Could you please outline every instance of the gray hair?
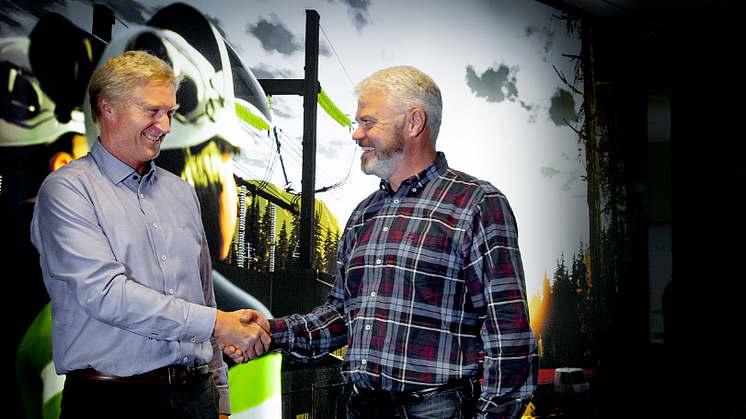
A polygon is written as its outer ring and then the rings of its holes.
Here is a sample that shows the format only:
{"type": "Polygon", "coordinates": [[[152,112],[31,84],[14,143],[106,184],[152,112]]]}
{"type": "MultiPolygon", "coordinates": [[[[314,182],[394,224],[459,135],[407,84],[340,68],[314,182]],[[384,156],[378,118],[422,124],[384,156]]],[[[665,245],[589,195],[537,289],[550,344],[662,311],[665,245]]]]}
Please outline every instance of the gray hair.
{"type": "Polygon", "coordinates": [[[144,51],[128,51],[120,55],[111,58],[93,75],[89,88],[89,97],[91,109],[91,116],[94,123],[98,121],[101,114],[98,103],[98,98],[101,97],[120,107],[135,94],[136,87],[144,80],[172,83],[176,91],[183,77],[182,75],[176,75],[170,65],[159,58],[144,51]]]}
{"type": "Polygon", "coordinates": [[[439,133],[442,117],[442,98],[440,89],[434,81],[426,74],[417,69],[410,66],[396,66],[378,71],[358,84],[355,90],[356,96],[360,99],[377,92],[387,93],[388,106],[401,115],[407,114],[416,108],[422,109],[427,117],[427,123],[434,146],[439,133]]]}

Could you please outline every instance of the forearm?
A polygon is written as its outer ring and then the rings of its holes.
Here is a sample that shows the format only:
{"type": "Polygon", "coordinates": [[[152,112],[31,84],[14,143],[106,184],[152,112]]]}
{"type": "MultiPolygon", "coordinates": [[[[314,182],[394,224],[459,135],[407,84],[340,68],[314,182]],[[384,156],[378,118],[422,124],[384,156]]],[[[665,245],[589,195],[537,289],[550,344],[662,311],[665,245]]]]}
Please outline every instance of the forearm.
{"type": "Polygon", "coordinates": [[[328,303],[314,309],[311,313],[304,315],[295,314],[281,318],[269,320],[272,337],[272,343],[269,349],[279,349],[301,358],[317,358],[325,355],[332,351],[340,348],[347,344],[347,333],[344,318],[339,310],[328,303]]]}
{"type": "Polygon", "coordinates": [[[488,281],[486,301],[492,302],[486,306],[487,315],[480,332],[485,353],[483,365],[484,376],[482,394],[478,406],[489,418],[514,418],[525,408],[524,404],[535,391],[538,377],[538,348],[530,326],[528,307],[523,289],[521,269],[515,267],[510,269],[518,274],[510,277],[494,276],[488,281]]]}
{"type": "Polygon", "coordinates": [[[538,349],[530,324],[522,259],[518,244],[517,226],[507,200],[499,194],[489,195],[482,203],[480,216],[475,223],[470,259],[476,262],[465,273],[466,280],[482,292],[475,296],[475,305],[484,307],[486,317],[480,332],[485,353],[483,368],[484,374],[482,393],[478,406],[480,413],[489,418],[518,418],[536,388],[538,377],[538,349]]]}
{"type": "Polygon", "coordinates": [[[538,378],[538,364],[539,358],[535,349],[526,349],[530,352],[524,356],[518,356],[514,359],[503,359],[507,357],[494,358],[487,356],[484,361],[484,376],[481,396],[477,404],[478,410],[484,418],[519,418],[531,396],[535,392],[538,378]]]}

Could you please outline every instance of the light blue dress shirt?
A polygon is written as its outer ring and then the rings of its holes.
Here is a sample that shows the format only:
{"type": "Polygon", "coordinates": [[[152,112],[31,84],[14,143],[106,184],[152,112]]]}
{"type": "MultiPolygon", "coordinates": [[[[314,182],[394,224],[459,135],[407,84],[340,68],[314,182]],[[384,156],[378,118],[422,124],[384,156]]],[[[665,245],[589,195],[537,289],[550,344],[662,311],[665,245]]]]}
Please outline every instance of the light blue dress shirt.
{"type": "Polygon", "coordinates": [[[227,367],[212,335],[216,313],[209,254],[197,197],[193,188],[183,180],[152,163],[142,176],[112,155],[97,141],[87,155],[60,168],[45,179],[37,197],[31,229],[31,238],[39,253],[44,282],[52,301],[53,336],[53,357],[57,374],[92,367],[99,371],[120,376],[129,376],[176,364],[191,366],[209,363],[221,394],[221,409],[228,400],[227,367]]]}

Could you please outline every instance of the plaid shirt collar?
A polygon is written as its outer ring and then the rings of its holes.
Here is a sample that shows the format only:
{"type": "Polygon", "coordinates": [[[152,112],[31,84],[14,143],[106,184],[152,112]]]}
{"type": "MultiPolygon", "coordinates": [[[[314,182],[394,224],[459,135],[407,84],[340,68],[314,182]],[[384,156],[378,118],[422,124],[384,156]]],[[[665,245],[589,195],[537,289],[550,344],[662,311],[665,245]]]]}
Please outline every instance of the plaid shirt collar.
{"type": "MultiPolygon", "coordinates": [[[[421,189],[423,187],[429,182],[444,173],[448,168],[448,164],[443,152],[437,152],[437,157],[425,170],[403,181],[397,191],[407,191],[411,188],[421,189]]],[[[382,179],[379,186],[381,190],[390,196],[395,194],[397,192],[392,189],[388,180],[382,179]]]]}

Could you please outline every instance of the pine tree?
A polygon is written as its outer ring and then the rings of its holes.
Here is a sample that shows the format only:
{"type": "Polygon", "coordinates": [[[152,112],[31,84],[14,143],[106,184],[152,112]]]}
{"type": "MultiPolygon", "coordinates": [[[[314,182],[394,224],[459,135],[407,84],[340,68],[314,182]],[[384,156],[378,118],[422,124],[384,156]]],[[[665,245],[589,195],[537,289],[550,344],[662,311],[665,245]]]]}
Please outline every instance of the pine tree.
{"type": "Polygon", "coordinates": [[[278,271],[287,269],[286,264],[287,260],[288,246],[288,239],[287,224],[285,220],[283,221],[276,245],[275,258],[275,270],[278,271]]]}
{"type": "Polygon", "coordinates": [[[287,245],[285,252],[285,270],[293,270],[298,269],[298,258],[300,231],[300,215],[294,213],[287,245]]]}
{"type": "Polygon", "coordinates": [[[553,342],[557,352],[557,361],[566,364],[576,364],[582,360],[582,352],[580,348],[580,330],[581,326],[579,308],[580,299],[576,288],[571,281],[571,275],[566,266],[563,254],[557,262],[557,266],[554,276],[555,281],[553,285],[553,301],[551,313],[550,328],[553,342]]]}
{"type": "Polygon", "coordinates": [[[327,233],[325,242],[324,243],[324,253],[323,260],[324,272],[333,276],[336,276],[337,269],[336,260],[338,243],[339,243],[340,236],[338,231],[330,229],[327,233]]]}
{"type": "Polygon", "coordinates": [[[257,237],[257,241],[255,245],[255,256],[257,260],[257,270],[261,272],[269,272],[269,254],[271,239],[274,232],[271,225],[271,205],[268,201],[262,200],[265,203],[262,215],[258,223],[259,227],[257,237]]]}
{"type": "Polygon", "coordinates": [[[323,248],[323,242],[322,238],[323,232],[323,227],[321,224],[321,215],[320,211],[316,211],[315,216],[314,228],[313,241],[314,256],[312,265],[314,270],[320,271],[324,271],[323,248]]]}
{"type": "Polygon", "coordinates": [[[259,200],[256,195],[253,195],[246,219],[246,238],[245,240],[247,248],[246,252],[247,258],[245,265],[249,270],[258,270],[258,265],[256,255],[256,249],[259,241],[260,221],[260,213],[259,200]]]}

